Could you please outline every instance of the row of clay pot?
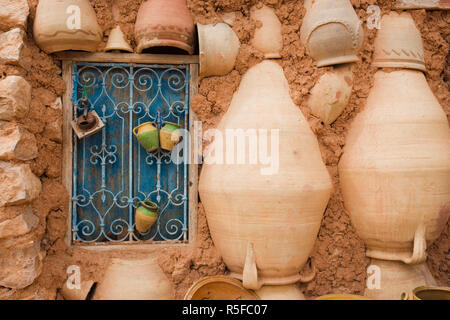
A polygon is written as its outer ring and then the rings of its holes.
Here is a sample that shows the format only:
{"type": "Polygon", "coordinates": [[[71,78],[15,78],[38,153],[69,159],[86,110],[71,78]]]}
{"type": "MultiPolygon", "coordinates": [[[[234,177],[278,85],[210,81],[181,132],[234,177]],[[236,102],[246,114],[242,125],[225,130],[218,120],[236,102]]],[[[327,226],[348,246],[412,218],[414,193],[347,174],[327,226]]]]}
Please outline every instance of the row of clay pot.
{"type": "MultiPolygon", "coordinates": [[[[107,268],[101,281],[97,283],[91,280],[82,281],[78,289],[64,284],[61,290],[64,300],[84,300],[88,299],[99,300],[167,300],[174,299],[174,289],[171,282],[161,269],[156,258],[151,256],[144,259],[112,259],[110,264],[107,268]]],[[[194,282],[185,294],[184,300],[260,300],[291,299],[292,295],[283,288],[267,293],[260,289],[259,296],[251,290],[245,289],[240,281],[225,275],[216,275],[202,278],[194,282]]],[[[450,300],[450,288],[436,287],[422,287],[403,292],[399,299],[408,300],[450,300]]],[[[329,294],[318,298],[314,300],[369,300],[368,297],[350,294],[329,294]]]]}
{"type": "MultiPolygon", "coordinates": [[[[377,260],[372,261],[374,267],[381,268],[382,288],[366,291],[370,296],[387,299],[399,299],[402,291],[410,291],[421,285],[434,285],[433,280],[425,264],[427,246],[439,237],[449,217],[450,181],[450,130],[445,113],[429,87],[422,72],[424,65],[421,37],[409,13],[394,13],[384,16],[376,43],[375,65],[386,68],[401,67],[413,70],[378,71],[365,108],[352,123],[339,166],[339,173],[344,203],[359,236],[366,244],[368,256],[377,260]]],[[[206,162],[203,166],[199,184],[200,197],[205,210],[212,238],[232,276],[242,280],[244,288],[256,290],[258,296],[274,296],[278,292],[289,292],[290,297],[301,299],[302,295],[294,283],[311,279],[300,274],[313,247],[332,188],[330,177],[322,160],[317,140],[299,109],[292,102],[287,81],[280,66],[272,61],[264,61],[248,70],[234,95],[229,108],[217,128],[223,134],[228,130],[266,130],[279,129],[279,168],[272,174],[264,174],[267,163],[227,164],[206,162]]],[[[228,152],[236,156],[238,149],[224,149],[224,157],[228,159],[228,152]]],[[[348,98],[352,89],[344,88],[340,92],[348,98]]],[[[343,66],[340,72],[344,81],[348,70],[343,66]]],[[[333,55],[319,57],[330,61],[333,55]]],[[[313,2],[318,5],[327,0],[313,2]]],[[[315,40],[327,37],[323,34],[315,40]]],[[[342,4],[349,1],[335,1],[342,4]]],[[[314,4],[308,12],[313,12],[314,4]]]]}
{"type": "MultiPolygon", "coordinates": [[[[102,32],[97,22],[96,14],[88,0],[64,0],[60,1],[46,0],[40,0],[37,8],[34,26],[34,38],[39,47],[47,53],[69,50],[96,51],[102,39],[102,32]]],[[[138,13],[135,26],[136,51],[138,53],[158,47],[176,48],[190,54],[194,54],[194,22],[186,4],[186,0],[171,0],[170,5],[164,0],[148,0],[141,5],[138,13]]],[[[200,76],[225,75],[233,69],[240,46],[239,39],[230,26],[224,23],[220,23],[213,25],[205,25],[197,24],[200,56],[200,76]]],[[[134,51],[126,40],[119,26],[115,26],[111,31],[105,51],[118,50],[129,52],[134,51]]]]}

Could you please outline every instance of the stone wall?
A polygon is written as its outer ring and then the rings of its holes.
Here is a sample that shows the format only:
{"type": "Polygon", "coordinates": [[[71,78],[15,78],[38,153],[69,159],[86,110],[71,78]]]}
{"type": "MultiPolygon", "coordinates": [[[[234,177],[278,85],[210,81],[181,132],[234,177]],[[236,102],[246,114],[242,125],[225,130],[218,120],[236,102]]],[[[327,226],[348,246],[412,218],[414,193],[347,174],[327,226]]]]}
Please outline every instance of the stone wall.
{"type": "MultiPolygon", "coordinates": [[[[31,170],[29,162],[37,157],[38,151],[36,137],[21,124],[21,120],[28,116],[31,102],[31,85],[22,76],[8,75],[4,71],[0,81],[0,249],[0,295],[7,290],[1,288],[20,289],[27,287],[38,277],[42,269],[43,254],[39,240],[27,238],[27,235],[37,227],[39,220],[32,208],[31,204],[39,195],[41,191],[41,181],[31,170]]],[[[20,73],[25,74],[30,71],[31,55],[25,43],[27,22],[29,8],[27,0],[7,0],[1,2],[0,15],[0,30],[4,33],[0,33],[0,63],[18,69],[20,73]]]]}

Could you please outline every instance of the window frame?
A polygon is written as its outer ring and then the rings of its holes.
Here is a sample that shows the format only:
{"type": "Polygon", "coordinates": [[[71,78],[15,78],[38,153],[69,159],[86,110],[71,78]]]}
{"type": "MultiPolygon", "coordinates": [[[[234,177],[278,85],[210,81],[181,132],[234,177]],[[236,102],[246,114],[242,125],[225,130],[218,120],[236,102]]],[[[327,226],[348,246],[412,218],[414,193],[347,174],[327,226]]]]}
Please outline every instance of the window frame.
{"type": "Polygon", "coordinates": [[[198,92],[199,74],[199,56],[177,55],[136,54],[120,53],[96,53],[74,52],[63,52],[54,55],[56,59],[61,60],[62,64],[62,76],[66,86],[66,91],[62,97],[63,131],[63,137],[62,182],[70,196],[67,206],[67,220],[65,242],[69,247],[73,247],[94,250],[150,249],[157,247],[190,247],[195,246],[197,239],[198,184],[198,165],[194,159],[194,143],[201,141],[201,137],[195,136],[194,123],[197,118],[193,110],[189,109],[189,130],[191,134],[190,149],[190,157],[188,187],[189,202],[188,207],[188,222],[189,237],[187,242],[175,242],[167,241],[148,243],[123,243],[97,242],[89,245],[72,242],[72,208],[73,156],[73,134],[71,124],[73,117],[73,62],[111,63],[146,64],[165,64],[176,65],[185,64],[190,66],[189,93],[188,101],[190,106],[193,97],[198,92]]]}

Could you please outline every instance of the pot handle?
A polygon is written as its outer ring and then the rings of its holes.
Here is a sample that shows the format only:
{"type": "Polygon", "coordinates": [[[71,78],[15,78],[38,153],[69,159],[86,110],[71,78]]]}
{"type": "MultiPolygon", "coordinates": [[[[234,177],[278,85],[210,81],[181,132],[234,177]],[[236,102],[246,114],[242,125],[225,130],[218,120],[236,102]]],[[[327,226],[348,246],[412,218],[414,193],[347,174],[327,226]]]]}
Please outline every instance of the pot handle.
{"type": "Polygon", "coordinates": [[[307,263],[308,268],[310,271],[310,273],[308,275],[304,276],[305,275],[300,276],[300,277],[299,281],[303,283],[307,283],[313,280],[315,277],[317,273],[317,270],[315,264],[313,264],[312,260],[309,256],[307,263]]]}
{"type": "Polygon", "coordinates": [[[425,235],[426,237],[426,228],[424,223],[422,223],[417,227],[414,238],[413,252],[411,256],[402,260],[404,263],[409,264],[418,264],[426,261],[426,249],[427,245],[425,235]]]}
{"type": "Polygon", "coordinates": [[[257,290],[261,288],[261,285],[258,280],[258,273],[256,263],[256,259],[253,244],[254,243],[248,242],[246,258],[243,273],[243,286],[247,289],[257,290]]]}

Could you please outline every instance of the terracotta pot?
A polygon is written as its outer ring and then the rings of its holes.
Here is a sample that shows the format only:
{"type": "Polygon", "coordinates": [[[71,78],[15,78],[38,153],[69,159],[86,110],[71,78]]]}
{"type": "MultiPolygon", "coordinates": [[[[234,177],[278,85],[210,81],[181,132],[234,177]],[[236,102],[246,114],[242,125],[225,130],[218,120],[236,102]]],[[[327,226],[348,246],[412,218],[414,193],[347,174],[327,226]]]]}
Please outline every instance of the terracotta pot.
{"type": "Polygon", "coordinates": [[[339,164],[339,174],[345,206],[359,235],[365,243],[367,248],[366,255],[377,259],[402,261],[408,264],[417,264],[426,260],[426,246],[437,239],[446,224],[450,211],[450,128],[445,113],[430,89],[424,75],[419,71],[405,70],[386,73],[379,70],[375,75],[375,81],[364,109],[354,120],[348,134],[344,152],[339,164]]]}
{"type": "Polygon", "coordinates": [[[179,142],[181,138],[181,133],[180,135],[177,131],[182,127],[176,123],[166,122],[165,121],[165,125],[161,128],[160,133],[160,140],[161,148],[165,150],[171,151],[179,142]]]}
{"type": "Polygon", "coordinates": [[[202,77],[227,75],[234,67],[240,46],[240,41],[230,26],[224,23],[218,23],[214,25],[207,25],[197,24],[199,43],[200,75],[202,77]]]}
{"type": "Polygon", "coordinates": [[[155,257],[151,257],[144,260],[134,260],[112,259],[108,268],[106,269],[104,277],[97,287],[94,295],[93,300],[167,300],[174,299],[174,292],[172,283],[166,276],[159,266],[155,257]]]}
{"type": "Polygon", "coordinates": [[[47,53],[50,53],[67,50],[78,50],[95,52],[102,39],[102,31],[97,22],[96,14],[88,0],[40,0],[37,7],[33,33],[34,33],[34,38],[39,47],[47,53]]]}
{"type": "MultiPolygon", "coordinates": [[[[230,271],[232,276],[243,280],[244,287],[257,290],[263,285],[282,285],[309,280],[299,274],[313,247],[332,188],[330,177],[322,160],[317,140],[300,110],[290,99],[289,86],[282,69],[277,63],[267,60],[251,68],[244,76],[227,112],[223,117],[217,129],[225,136],[227,129],[265,131],[259,132],[259,144],[267,138],[268,147],[273,148],[272,161],[264,165],[262,161],[250,162],[248,152],[251,148],[247,142],[245,148],[247,161],[243,164],[213,164],[207,155],[200,177],[199,188],[201,200],[206,212],[208,223],[213,240],[230,271]],[[279,145],[273,137],[279,132],[279,145]],[[272,165],[277,162],[276,150],[278,153],[279,165],[272,165]]],[[[235,143],[233,148],[224,149],[224,160],[232,154],[242,153],[235,143]]]]}
{"type": "Polygon", "coordinates": [[[375,41],[374,65],[378,67],[406,68],[426,71],[422,41],[421,35],[414,22],[410,14],[406,12],[399,13],[392,12],[383,16],[381,20],[381,28],[377,33],[375,41]]]}
{"type": "Polygon", "coordinates": [[[137,52],[140,53],[145,49],[156,47],[174,47],[185,51],[192,55],[194,51],[194,22],[186,3],[186,0],[148,0],[142,3],[137,15],[135,27],[135,38],[137,45],[137,52]]]}
{"type": "Polygon", "coordinates": [[[264,286],[260,289],[255,292],[260,298],[262,300],[306,300],[302,292],[296,284],[290,284],[292,285],[272,286],[264,286]]]}
{"type": "Polygon", "coordinates": [[[183,300],[259,300],[258,296],[247,290],[242,286],[241,282],[233,278],[226,276],[214,276],[203,278],[197,281],[190,287],[183,300]]]}
{"type": "Polygon", "coordinates": [[[364,296],[357,295],[351,294],[327,294],[329,295],[324,295],[317,298],[314,300],[371,300],[371,299],[364,296]]]}
{"type": "Polygon", "coordinates": [[[406,293],[402,294],[402,300],[450,300],[450,287],[431,287],[423,286],[415,289],[410,294],[406,293]]]}
{"type": "Polygon", "coordinates": [[[256,28],[251,44],[256,49],[264,53],[265,58],[281,58],[280,52],[282,51],[283,44],[281,28],[281,24],[273,9],[266,6],[259,8],[255,6],[251,10],[251,19],[258,21],[263,25],[256,28]]]}
{"type": "Polygon", "coordinates": [[[310,109],[312,114],[321,119],[326,125],[333,123],[345,109],[349,102],[353,86],[353,73],[349,64],[337,66],[332,72],[328,72],[321,77],[311,91],[311,94],[307,104],[310,109]]]}
{"type": "Polygon", "coordinates": [[[412,292],[415,287],[422,286],[434,286],[436,283],[429,270],[425,262],[417,265],[409,265],[396,261],[387,261],[375,259],[372,259],[369,268],[375,266],[379,268],[375,277],[379,277],[379,288],[376,287],[375,278],[369,275],[368,281],[373,278],[373,283],[367,284],[364,294],[368,297],[379,300],[401,300],[403,292],[412,292]]]}
{"type": "Polygon", "coordinates": [[[136,224],[136,228],[139,232],[143,233],[147,232],[156,221],[159,215],[160,209],[156,203],[147,200],[139,203],[140,204],[136,211],[135,218],[136,224]]]}
{"type": "Polygon", "coordinates": [[[361,47],[364,39],[364,33],[361,22],[355,12],[349,0],[316,0],[306,4],[307,11],[301,29],[301,40],[310,55],[316,60],[319,67],[337,64],[355,62],[359,60],[357,54],[361,47]]]}
{"type": "Polygon", "coordinates": [[[65,300],[86,300],[91,289],[94,284],[94,281],[90,280],[86,281],[82,281],[80,284],[80,289],[70,289],[68,288],[66,282],[61,289],[61,293],[65,300]]]}
{"type": "Polygon", "coordinates": [[[133,51],[132,47],[130,45],[126,40],[124,35],[120,27],[121,26],[116,26],[116,27],[112,29],[109,36],[108,41],[104,50],[107,51],[111,51],[115,50],[128,52],[132,53],[133,51]]]}

